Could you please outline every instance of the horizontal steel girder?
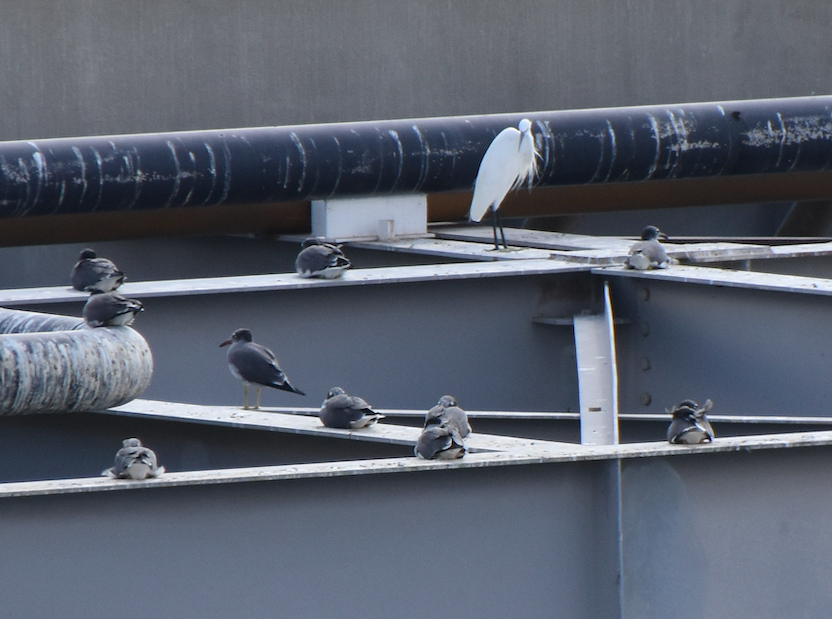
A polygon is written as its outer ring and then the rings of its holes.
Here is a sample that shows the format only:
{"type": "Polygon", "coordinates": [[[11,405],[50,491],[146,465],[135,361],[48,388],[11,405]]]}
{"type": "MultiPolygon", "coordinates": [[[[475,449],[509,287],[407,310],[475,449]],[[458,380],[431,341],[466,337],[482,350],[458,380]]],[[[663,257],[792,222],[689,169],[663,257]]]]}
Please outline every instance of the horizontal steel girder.
{"type": "MultiPolygon", "coordinates": [[[[832,96],[731,102],[550,112],[265,128],[0,142],[0,217],[85,213],[283,202],[288,210],[309,199],[355,196],[383,196],[413,192],[430,194],[469,191],[482,156],[495,134],[526,116],[533,120],[533,131],[541,157],[537,188],[563,188],[567,204],[558,203],[557,194],[533,191],[550,199],[530,202],[525,208],[506,209],[509,214],[547,214],[582,208],[576,203],[588,196],[574,191],[583,187],[608,187],[602,198],[607,207],[589,202],[585,209],[642,208],[652,202],[681,205],[690,199],[692,181],[701,182],[713,194],[705,202],[735,203],[769,199],[820,199],[831,190],[822,180],[832,178],[832,96]],[[768,188],[759,196],[753,191],[756,185],[768,188]],[[742,180],[741,190],[727,180],[742,180]],[[779,191],[771,192],[772,181],[779,191]]],[[[431,203],[431,219],[465,217],[468,197],[463,195],[431,203]]]]}

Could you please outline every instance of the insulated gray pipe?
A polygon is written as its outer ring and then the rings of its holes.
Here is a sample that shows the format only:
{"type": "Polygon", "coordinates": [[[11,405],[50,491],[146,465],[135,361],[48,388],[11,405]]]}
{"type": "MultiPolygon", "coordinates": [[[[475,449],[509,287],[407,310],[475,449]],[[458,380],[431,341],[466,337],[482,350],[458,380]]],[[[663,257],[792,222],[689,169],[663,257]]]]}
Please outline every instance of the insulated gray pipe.
{"type": "Polygon", "coordinates": [[[142,336],[130,327],[89,328],[78,318],[0,308],[0,415],[9,415],[54,412],[74,412],[105,409],[125,403],[137,397],[149,386],[153,369],[152,355],[149,346],[142,336]]]}

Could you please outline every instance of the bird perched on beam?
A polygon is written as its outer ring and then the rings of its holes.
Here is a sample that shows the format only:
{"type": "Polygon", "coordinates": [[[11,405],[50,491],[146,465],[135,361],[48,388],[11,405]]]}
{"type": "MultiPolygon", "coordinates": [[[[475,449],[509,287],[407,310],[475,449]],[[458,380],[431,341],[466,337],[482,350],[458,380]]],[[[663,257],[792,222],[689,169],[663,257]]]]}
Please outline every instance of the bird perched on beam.
{"type": "Polygon", "coordinates": [[[455,459],[462,458],[466,452],[463,440],[456,428],[452,426],[446,420],[438,423],[433,423],[424,428],[419,437],[413,453],[418,457],[427,460],[434,459],[455,459]]]}
{"type": "Polygon", "coordinates": [[[369,404],[360,397],[349,395],[341,387],[334,387],[329,390],[320,410],[319,417],[324,426],[331,428],[350,429],[359,429],[367,427],[385,417],[371,409],[369,404]]]}
{"type": "Polygon", "coordinates": [[[626,263],[628,267],[639,270],[646,270],[652,268],[664,269],[668,267],[671,261],[659,240],[668,240],[668,237],[655,226],[649,225],[643,229],[641,237],[642,240],[638,241],[631,246],[626,263]]]}
{"type": "Polygon", "coordinates": [[[339,247],[310,236],[302,242],[302,249],[295,260],[295,270],[301,277],[310,278],[334,279],[340,277],[344,271],[350,268],[351,264],[339,247]]]}
{"type": "Polygon", "coordinates": [[[530,189],[537,172],[537,158],[541,155],[537,152],[531,129],[533,125],[529,119],[521,119],[517,128],[509,127],[501,131],[490,144],[481,161],[474,184],[474,191],[468,217],[475,222],[481,221],[487,211],[491,210],[495,249],[499,249],[497,230],[499,226],[503,247],[507,248],[504,231],[499,216],[498,209],[509,191],[520,187],[527,182],[530,189]]]}
{"type": "Polygon", "coordinates": [[[457,400],[452,395],[444,395],[435,406],[428,411],[425,418],[424,427],[431,425],[440,425],[445,422],[450,426],[455,428],[463,439],[469,435],[472,430],[468,420],[466,412],[458,406],[457,400]]]}
{"type": "Polygon", "coordinates": [[[128,299],[116,293],[93,291],[85,305],[82,312],[85,322],[92,327],[126,326],[132,324],[137,314],[143,311],[142,303],[134,299],[128,299]]]}
{"type": "Polygon", "coordinates": [[[672,421],[667,433],[667,441],[673,444],[698,444],[708,442],[712,442],[715,436],[713,429],[705,414],[713,406],[713,402],[709,398],[701,407],[695,402],[691,400],[686,400],[678,404],[672,409],[665,409],[672,417],[672,421]]]}
{"type": "Polygon", "coordinates": [[[255,409],[260,408],[261,392],[261,386],[266,386],[299,394],[306,395],[304,392],[294,387],[279,366],[277,358],[272,351],[265,347],[252,341],[252,335],[249,329],[241,328],[234,331],[231,338],[221,343],[219,347],[230,346],[227,355],[227,359],[230,371],[236,377],[243,381],[244,391],[244,402],[243,409],[248,409],[248,386],[253,383],[257,385],[257,391],[255,409]]]}
{"type": "Polygon", "coordinates": [[[118,269],[111,260],[104,258],[99,258],[94,250],[87,248],[80,253],[78,262],[74,266],[71,273],[71,283],[73,288],[80,291],[89,291],[110,292],[117,289],[126,279],[124,273],[118,269]]]}
{"type": "Polygon", "coordinates": [[[128,438],[123,440],[123,446],[118,451],[115,456],[114,466],[102,472],[102,476],[109,476],[115,478],[138,480],[157,477],[166,471],[163,466],[158,466],[156,453],[144,446],[138,438],[128,438]]]}

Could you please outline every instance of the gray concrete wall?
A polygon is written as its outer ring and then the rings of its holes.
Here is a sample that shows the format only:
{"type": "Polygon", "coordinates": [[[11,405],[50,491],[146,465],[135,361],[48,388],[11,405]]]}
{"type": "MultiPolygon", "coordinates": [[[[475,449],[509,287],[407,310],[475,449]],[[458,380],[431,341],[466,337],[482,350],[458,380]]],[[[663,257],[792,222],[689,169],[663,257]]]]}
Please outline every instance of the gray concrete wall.
{"type": "Polygon", "coordinates": [[[398,2],[363,0],[345,3],[255,0],[174,2],[154,0],[80,0],[66,4],[45,0],[19,0],[0,4],[0,139],[13,139],[309,123],[825,94],[832,92],[830,27],[832,23],[832,5],[826,0],[779,0],[763,3],[746,0],[587,2],[583,0],[524,0],[508,3],[484,3],[473,0],[398,2]]]}

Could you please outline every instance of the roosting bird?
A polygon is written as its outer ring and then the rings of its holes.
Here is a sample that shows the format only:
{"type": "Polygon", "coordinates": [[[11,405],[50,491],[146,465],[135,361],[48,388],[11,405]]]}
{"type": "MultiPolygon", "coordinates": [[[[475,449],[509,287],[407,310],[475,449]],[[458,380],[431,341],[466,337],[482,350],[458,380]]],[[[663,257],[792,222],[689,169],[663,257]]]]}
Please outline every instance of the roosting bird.
{"type": "Polygon", "coordinates": [[[341,387],[333,387],[327,394],[319,413],[319,417],[324,426],[332,428],[351,429],[359,429],[367,427],[385,417],[371,409],[369,404],[362,398],[348,394],[341,387]]]}
{"type": "Polygon", "coordinates": [[[456,428],[445,422],[429,425],[422,430],[413,452],[417,457],[428,460],[433,459],[453,459],[462,458],[466,452],[463,440],[456,428]]]}
{"type": "Polygon", "coordinates": [[[116,293],[93,291],[85,305],[82,312],[85,322],[92,327],[124,326],[132,324],[137,314],[143,311],[143,306],[140,301],[133,299],[128,299],[116,293]]]}
{"type": "Polygon", "coordinates": [[[712,442],[715,436],[713,429],[705,414],[713,406],[713,402],[709,399],[701,407],[695,402],[691,400],[686,400],[678,404],[672,409],[667,409],[668,413],[672,415],[672,421],[667,433],[667,440],[674,444],[698,444],[708,442],[712,442]]]}
{"type": "Polygon", "coordinates": [[[431,425],[440,425],[445,422],[450,426],[455,428],[463,439],[469,435],[472,430],[468,420],[466,412],[458,406],[455,398],[450,395],[444,395],[435,406],[430,409],[426,415],[424,427],[431,425]]]}
{"type": "Polygon", "coordinates": [[[656,227],[651,225],[643,229],[641,237],[642,240],[638,241],[631,246],[626,263],[630,268],[641,270],[646,270],[652,268],[657,268],[662,269],[667,268],[671,261],[666,252],[659,239],[666,240],[669,238],[656,227]]]}
{"type": "Polygon", "coordinates": [[[78,262],[74,265],[71,275],[71,283],[73,288],[80,291],[91,291],[110,292],[116,289],[124,282],[126,278],[123,272],[119,270],[111,260],[104,258],[99,258],[94,250],[87,248],[80,253],[78,262]]]}
{"type": "Polygon", "coordinates": [[[117,478],[137,480],[156,477],[165,472],[164,466],[158,466],[156,453],[144,446],[138,438],[128,438],[123,440],[123,446],[118,451],[115,456],[114,466],[102,472],[102,475],[117,478]]]}
{"type": "Polygon", "coordinates": [[[316,238],[311,237],[303,240],[302,249],[295,260],[295,269],[299,276],[306,278],[313,278],[334,279],[340,277],[344,271],[350,268],[351,264],[339,247],[316,238]]]}

